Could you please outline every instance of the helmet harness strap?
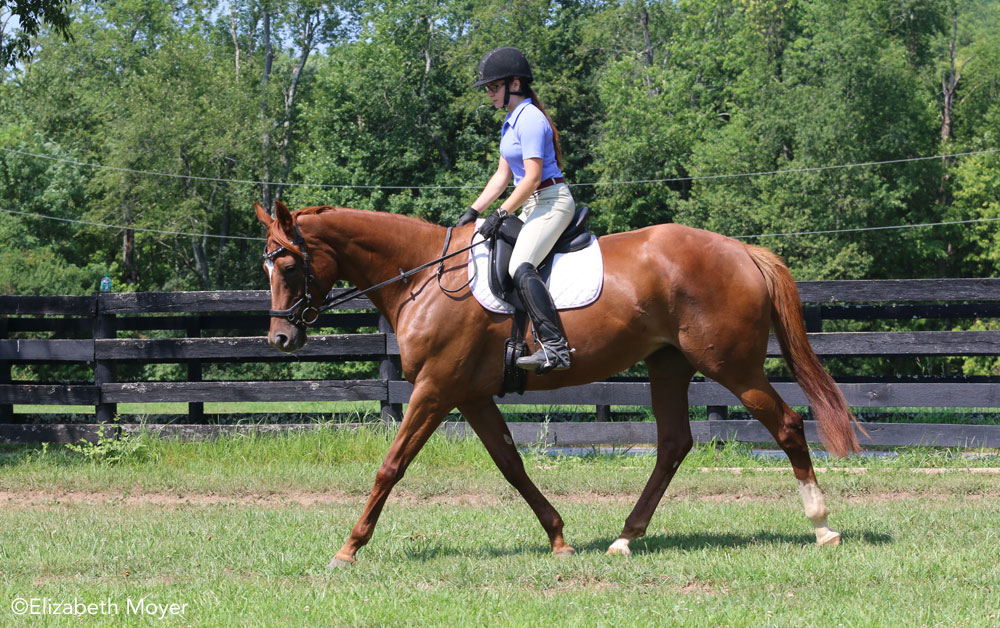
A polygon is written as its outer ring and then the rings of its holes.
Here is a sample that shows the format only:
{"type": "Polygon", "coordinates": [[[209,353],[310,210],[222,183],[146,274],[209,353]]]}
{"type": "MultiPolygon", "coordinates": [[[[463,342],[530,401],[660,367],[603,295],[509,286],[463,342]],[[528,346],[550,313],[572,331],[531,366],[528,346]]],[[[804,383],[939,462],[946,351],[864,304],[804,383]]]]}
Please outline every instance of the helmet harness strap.
{"type": "Polygon", "coordinates": [[[518,77],[521,83],[521,90],[512,92],[510,88],[512,80],[516,77],[510,76],[504,78],[504,95],[503,108],[508,108],[510,97],[512,95],[523,96],[527,96],[527,92],[523,90],[523,86],[525,79],[518,77]]]}

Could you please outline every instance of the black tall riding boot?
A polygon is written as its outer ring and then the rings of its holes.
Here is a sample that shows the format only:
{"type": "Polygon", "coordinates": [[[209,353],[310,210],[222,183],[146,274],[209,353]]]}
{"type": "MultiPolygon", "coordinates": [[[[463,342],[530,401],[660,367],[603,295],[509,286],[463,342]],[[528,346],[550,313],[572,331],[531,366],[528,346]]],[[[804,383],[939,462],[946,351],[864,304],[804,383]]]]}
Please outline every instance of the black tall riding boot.
{"type": "Polygon", "coordinates": [[[532,322],[536,341],[540,348],[532,355],[518,358],[517,367],[527,370],[536,370],[539,375],[544,374],[552,370],[564,370],[570,367],[570,350],[560,318],[547,287],[534,266],[529,263],[523,263],[516,270],[513,276],[516,291],[532,322]]]}

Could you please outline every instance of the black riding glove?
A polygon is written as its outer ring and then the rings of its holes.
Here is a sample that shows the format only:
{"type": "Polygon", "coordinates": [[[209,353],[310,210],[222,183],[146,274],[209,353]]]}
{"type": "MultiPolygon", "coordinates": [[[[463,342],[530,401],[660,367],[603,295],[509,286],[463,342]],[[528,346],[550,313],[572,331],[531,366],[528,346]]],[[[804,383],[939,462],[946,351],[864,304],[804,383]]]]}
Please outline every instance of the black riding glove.
{"type": "Polygon", "coordinates": [[[479,215],[477,211],[470,207],[465,212],[459,219],[455,226],[460,227],[466,224],[474,222],[478,219],[479,215]]]}
{"type": "Polygon", "coordinates": [[[505,212],[497,211],[486,218],[483,224],[479,229],[479,233],[483,235],[484,239],[489,240],[493,238],[494,234],[498,232],[501,224],[507,216],[505,212]]]}

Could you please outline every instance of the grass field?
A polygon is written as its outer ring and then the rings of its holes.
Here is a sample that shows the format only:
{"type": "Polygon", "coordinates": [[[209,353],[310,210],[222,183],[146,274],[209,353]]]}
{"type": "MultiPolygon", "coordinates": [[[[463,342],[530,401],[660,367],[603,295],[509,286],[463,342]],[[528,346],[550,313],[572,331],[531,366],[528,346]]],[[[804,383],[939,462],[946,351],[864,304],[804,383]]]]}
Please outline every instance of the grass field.
{"type": "MultiPolygon", "coordinates": [[[[310,422],[331,420],[357,422],[380,413],[379,403],[375,401],[342,402],[322,401],[314,402],[206,402],[203,408],[205,414],[227,422],[310,422]]],[[[1000,415],[995,408],[901,408],[855,408],[860,421],[907,423],[1000,425],[1000,415]]],[[[594,419],[595,409],[593,405],[560,405],[529,404],[500,406],[508,421],[571,420],[586,421],[594,419]]],[[[15,414],[42,422],[94,422],[95,406],[37,405],[15,405],[13,409],[15,414]]],[[[131,422],[152,422],[183,421],[188,412],[188,403],[118,404],[117,410],[122,419],[131,422]]],[[[653,421],[649,406],[612,406],[613,420],[653,421]]],[[[693,406],[688,409],[690,420],[707,420],[705,406],[693,406]]],[[[730,407],[730,419],[753,419],[740,405],[730,407]]],[[[794,407],[797,411],[812,419],[805,407],[794,407]]],[[[452,418],[460,421],[457,412],[452,418]]]]}
{"type": "Polygon", "coordinates": [[[317,432],[188,443],[141,438],[84,449],[6,447],[0,451],[0,626],[997,626],[1000,617],[1000,459],[914,449],[893,458],[853,458],[818,474],[844,542],[840,548],[817,548],[792,477],[781,460],[754,457],[739,447],[698,447],[680,469],[645,538],[632,543],[632,558],[605,556],[652,467],[651,456],[525,457],[529,472],[565,518],[567,539],[579,552],[568,560],[550,557],[543,531],[523,501],[506,485],[478,442],[433,438],[390,499],[372,541],[351,568],[328,572],[325,567],[357,518],[390,436],[381,430],[352,433],[317,432]],[[50,614],[15,615],[21,599],[50,614]],[[51,614],[75,603],[78,616],[51,614]]]}

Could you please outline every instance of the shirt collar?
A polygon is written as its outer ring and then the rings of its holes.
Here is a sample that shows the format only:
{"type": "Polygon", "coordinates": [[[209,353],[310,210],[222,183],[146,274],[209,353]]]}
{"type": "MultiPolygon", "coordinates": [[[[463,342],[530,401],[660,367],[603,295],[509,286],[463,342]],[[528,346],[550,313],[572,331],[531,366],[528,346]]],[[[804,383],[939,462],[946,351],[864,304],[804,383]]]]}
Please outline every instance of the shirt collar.
{"type": "Polygon", "coordinates": [[[504,124],[507,126],[513,127],[516,123],[518,117],[528,104],[532,104],[531,98],[525,98],[515,109],[506,116],[504,124]]]}

